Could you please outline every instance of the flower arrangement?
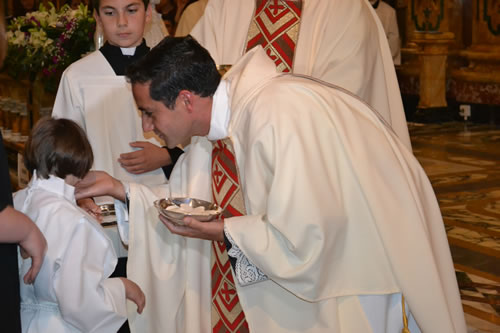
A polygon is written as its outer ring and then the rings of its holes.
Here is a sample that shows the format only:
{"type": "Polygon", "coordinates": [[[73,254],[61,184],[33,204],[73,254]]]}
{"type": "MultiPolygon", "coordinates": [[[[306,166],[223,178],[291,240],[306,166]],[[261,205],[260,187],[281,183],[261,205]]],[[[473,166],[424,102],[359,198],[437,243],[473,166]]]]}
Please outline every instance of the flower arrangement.
{"type": "Polygon", "coordinates": [[[46,91],[55,92],[57,87],[60,76],[66,67],[94,48],[93,39],[95,28],[95,20],[87,6],[81,4],[78,8],[73,10],[66,4],[58,10],[49,1],[49,9],[40,4],[39,10],[13,19],[9,25],[7,31],[8,52],[4,65],[6,72],[12,77],[19,79],[28,79],[32,81],[40,75],[46,91]]]}

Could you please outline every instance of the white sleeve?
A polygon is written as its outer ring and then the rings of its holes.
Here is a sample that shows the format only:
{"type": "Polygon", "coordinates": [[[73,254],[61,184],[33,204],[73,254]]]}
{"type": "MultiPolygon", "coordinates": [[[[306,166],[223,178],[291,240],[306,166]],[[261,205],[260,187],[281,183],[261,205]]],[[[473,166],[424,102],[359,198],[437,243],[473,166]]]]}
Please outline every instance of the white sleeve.
{"type": "Polygon", "coordinates": [[[129,217],[127,204],[119,200],[115,200],[115,212],[117,220],[117,224],[120,237],[122,241],[125,245],[129,245],[129,217]]]}
{"type": "Polygon", "coordinates": [[[71,66],[63,74],[59,86],[53,108],[52,117],[57,118],[64,118],[73,120],[86,131],[86,126],[83,114],[83,105],[81,101],[81,97],[78,92],[78,88],[72,79],[71,66]]]}
{"type": "MultiPolygon", "coordinates": [[[[117,220],[117,224],[120,237],[122,241],[125,245],[129,245],[129,215],[127,202],[120,201],[115,199],[114,203],[115,207],[115,212],[117,220]]],[[[122,181],[125,190],[127,201],[129,200],[130,196],[130,183],[122,181]]]]}
{"type": "Polygon", "coordinates": [[[226,238],[231,245],[231,247],[228,251],[228,256],[235,259],[235,264],[231,263],[233,267],[238,283],[242,286],[248,285],[262,281],[268,280],[268,277],[256,266],[249,260],[237,245],[232,238],[224,226],[224,233],[226,238]]]}
{"type": "Polygon", "coordinates": [[[83,332],[100,332],[105,333],[116,332],[127,318],[125,288],[120,278],[108,278],[114,270],[117,260],[115,253],[108,238],[93,225],[83,217],[80,223],[73,229],[64,257],[57,263],[59,267],[55,269],[55,273],[53,285],[63,319],[83,332]]]}

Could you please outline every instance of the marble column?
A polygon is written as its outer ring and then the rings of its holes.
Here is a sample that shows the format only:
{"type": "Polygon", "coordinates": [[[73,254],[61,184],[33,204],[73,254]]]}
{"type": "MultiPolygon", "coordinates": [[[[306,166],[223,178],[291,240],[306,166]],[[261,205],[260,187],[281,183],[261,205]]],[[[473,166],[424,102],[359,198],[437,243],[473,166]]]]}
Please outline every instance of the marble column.
{"type": "Polygon", "coordinates": [[[406,43],[402,49],[403,64],[398,70],[403,93],[408,92],[419,95],[418,109],[442,108],[447,106],[446,99],[446,84],[447,62],[449,47],[455,40],[455,35],[449,30],[449,10],[453,0],[406,0],[406,29],[405,36],[406,43]]]}
{"type": "Polygon", "coordinates": [[[500,1],[496,0],[478,0],[472,2],[472,42],[470,46],[459,52],[459,56],[463,57],[466,61],[467,65],[451,71],[450,93],[458,102],[496,105],[500,105],[500,1]]]}
{"type": "Polygon", "coordinates": [[[419,82],[420,80],[419,91],[419,101],[418,108],[421,109],[447,107],[446,96],[446,77],[447,67],[448,47],[454,40],[454,34],[450,32],[442,33],[416,33],[413,42],[419,46],[419,50],[416,52],[419,56],[420,61],[419,82]]]}

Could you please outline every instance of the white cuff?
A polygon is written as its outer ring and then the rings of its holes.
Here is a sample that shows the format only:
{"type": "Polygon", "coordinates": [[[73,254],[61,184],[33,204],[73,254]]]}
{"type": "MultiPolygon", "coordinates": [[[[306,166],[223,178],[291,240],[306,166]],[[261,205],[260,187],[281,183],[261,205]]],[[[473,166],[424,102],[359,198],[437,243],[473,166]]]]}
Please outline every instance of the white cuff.
{"type": "MultiPolygon", "coordinates": [[[[127,203],[120,200],[115,199],[115,212],[117,220],[118,229],[122,242],[127,245],[129,244],[129,217],[127,203]]],[[[130,186],[128,182],[122,182],[126,193],[126,197],[129,201],[130,186]]]]}

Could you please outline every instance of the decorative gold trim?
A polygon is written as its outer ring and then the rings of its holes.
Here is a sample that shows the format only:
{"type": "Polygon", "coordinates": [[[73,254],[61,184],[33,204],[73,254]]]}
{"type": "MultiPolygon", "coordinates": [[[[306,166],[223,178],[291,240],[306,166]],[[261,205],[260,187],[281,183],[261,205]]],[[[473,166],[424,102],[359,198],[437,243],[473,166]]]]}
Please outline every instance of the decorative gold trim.
{"type": "Polygon", "coordinates": [[[405,308],[405,299],[403,295],[401,295],[402,308],[403,322],[404,327],[403,328],[401,332],[402,333],[411,333],[408,327],[408,321],[405,308]]]}

